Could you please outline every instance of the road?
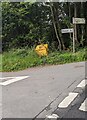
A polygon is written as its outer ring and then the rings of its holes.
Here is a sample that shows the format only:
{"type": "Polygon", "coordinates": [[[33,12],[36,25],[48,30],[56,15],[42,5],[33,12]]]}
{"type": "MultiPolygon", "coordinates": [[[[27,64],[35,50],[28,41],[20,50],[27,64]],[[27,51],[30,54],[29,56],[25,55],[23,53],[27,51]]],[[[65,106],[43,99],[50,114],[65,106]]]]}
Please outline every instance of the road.
{"type": "MultiPolygon", "coordinates": [[[[40,67],[32,68],[27,69],[22,71],[16,72],[6,72],[2,73],[2,75],[3,79],[0,78],[0,87],[2,90],[2,117],[5,118],[45,118],[46,116],[46,120],[50,115],[55,114],[60,118],[63,117],[67,118],[70,117],[74,118],[73,117],[77,118],[80,117],[84,118],[85,116],[86,110],[81,110],[83,111],[77,110],[77,108],[79,109],[81,105],[84,101],[86,99],[85,94],[85,88],[81,88],[77,86],[85,79],[85,63],[83,62],[77,62],[79,63],[74,63],[62,65],[56,65],[40,67]],[[70,105],[65,105],[65,109],[60,107],[64,105],[64,103],[60,103],[68,96],[68,98],[70,94],[70,99],[72,98],[73,100],[68,101],[66,104],[70,103],[68,104],[70,105]],[[72,111],[75,111],[76,108],[77,112],[74,113],[76,114],[72,114],[72,111]],[[80,115],[78,116],[79,111],[80,113],[80,115]]],[[[0,104],[1,106],[1,102],[0,100],[0,104]]]]}

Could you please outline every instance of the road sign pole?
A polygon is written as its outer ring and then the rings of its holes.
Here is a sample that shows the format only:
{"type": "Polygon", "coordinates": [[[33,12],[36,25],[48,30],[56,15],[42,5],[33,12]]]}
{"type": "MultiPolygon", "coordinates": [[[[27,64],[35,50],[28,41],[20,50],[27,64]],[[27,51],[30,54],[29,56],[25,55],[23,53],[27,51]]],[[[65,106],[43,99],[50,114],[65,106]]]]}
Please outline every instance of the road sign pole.
{"type": "MultiPolygon", "coordinates": [[[[77,41],[77,35],[76,24],[85,24],[85,18],[74,18],[73,16],[73,23],[74,27],[73,30],[74,28],[73,33],[73,53],[75,53],[75,41],[77,41]]],[[[82,37],[83,37],[83,28],[82,30],[82,37]]],[[[82,38],[82,39],[83,39],[83,38],[82,38]]]]}
{"type": "Polygon", "coordinates": [[[75,25],[74,24],[73,33],[73,53],[75,53],[75,34],[74,33],[75,29],[75,25]]]}
{"type": "Polygon", "coordinates": [[[75,51],[75,26],[74,24],[74,28],[61,29],[61,32],[64,33],[73,33],[73,54],[75,51]]]}

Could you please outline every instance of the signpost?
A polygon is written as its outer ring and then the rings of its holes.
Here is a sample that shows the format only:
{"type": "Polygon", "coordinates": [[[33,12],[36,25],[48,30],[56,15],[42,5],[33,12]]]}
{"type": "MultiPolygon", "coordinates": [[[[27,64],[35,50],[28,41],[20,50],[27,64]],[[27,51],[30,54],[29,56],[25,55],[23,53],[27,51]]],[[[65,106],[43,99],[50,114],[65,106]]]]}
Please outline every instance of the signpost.
{"type": "Polygon", "coordinates": [[[73,28],[69,28],[71,29],[61,29],[61,32],[64,33],[73,33],[73,28]]]}
{"type": "Polygon", "coordinates": [[[73,16],[73,23],[74,27],[73,28],[65,29],[61,29],[61,32],[64,33],[73,33],[73,53],[75,53],[75,28],[76,24],[85,24],[85,18],[74,18],[73,16]]]}
{"type": "Polygon", "coordinates": [[[73,18],[73,24],[85,24],[85,18],[73,18]]]}
{"type": "Polygon", "coordinates": [[[75,44],[74,33],[74,29],[72,28],[68,28],[70,29],[61,29],[61,32],[64,33],[73,33],[73,54],[75,51],[75,44]]]}
{"type": "Polygon", "coordinates": [[[74,28],[73,31],[73,53],[75,53],[75,39],[74,28]]]}
{"type": "Polygon", "coordinates": [[[74,18],[73,16],[73,23],[74,27],[73,30],[74,28],[73,37],[73,52],[75,52],[75,36],[76,38],[75,34],[76,30],[76,25],[79,24],[85,24],[85,18],[74,18]]]}

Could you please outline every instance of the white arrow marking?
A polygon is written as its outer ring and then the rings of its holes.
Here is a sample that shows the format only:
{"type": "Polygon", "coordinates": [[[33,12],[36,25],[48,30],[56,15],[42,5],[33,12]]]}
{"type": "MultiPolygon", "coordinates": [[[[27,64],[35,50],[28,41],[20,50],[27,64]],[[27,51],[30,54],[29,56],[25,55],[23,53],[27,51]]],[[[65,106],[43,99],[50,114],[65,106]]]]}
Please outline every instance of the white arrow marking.
{"type": "Polygon", "coordinates": [[[18,81],[28,78],[30,76],[22,76],[18,77],[10,77],[0,78],[1,79],[9,79],[7,78],[11,79],[4,82],[0,82],[0,86],[1,85],[5,86],[18,81]]]}

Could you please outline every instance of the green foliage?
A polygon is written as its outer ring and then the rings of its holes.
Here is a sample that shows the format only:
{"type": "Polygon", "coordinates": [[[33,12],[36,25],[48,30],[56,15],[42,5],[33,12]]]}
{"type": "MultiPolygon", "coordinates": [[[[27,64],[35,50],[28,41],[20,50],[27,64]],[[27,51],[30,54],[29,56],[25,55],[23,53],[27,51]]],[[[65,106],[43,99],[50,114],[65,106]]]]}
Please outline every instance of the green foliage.
{"type": "Polygon", "coordinates": [[[25,3],[22,2],[18,3],[14,3],[10,2],[12,3],[2,3],[2,25],[3,29],[2,33],[3,37],[2,38],[3,46],[3,50],[5,50],[15,48],[19,48],[27,46],[29,47],[33,46],[39,42],[39,40],[45,41],[45,38],[48,37],[49,29],[47,13],[48,13],[49,9],[41,4],[37,3],[33,4],[25,2],[25,3]]]}
{"type": "Polygon", "coordinates": [[[87,53],[87,49],[82,49],[77,52],[73,54],[72,52],[64,52],[66,51],[60,52],[56,51],[54,52],[50,52],[48,56],[46,57],[40,57],[36,54],[34,49],[14,49],[8,52],[4,52],[2,56],[1,55],[0,53],[0,58],[2,58],[2,61],[0,63],[2,66],[0,67],[0,71],[16,71],[25,69],[31,67],[43,65],[49,64],[53,65],[53,64],[57,65],[55,64],[62,64],[74,62],[78,62],[87,60],[87,54],[85,54],[85,50],[87,53]]]}
{"type": "MultiPolygon", "coordinates": [[[[58,50],[59,44],[57,39],[56,36],[53,24],[52,15],[49,3],[39,2],[31,3],[31,1],[31,0],[24,2],[2,2],[2,33],[1,38],[2,36],[2,41],[3,55],[0,54],[0,71],[13,71],[22,70],[29,67],[32,67],[40,65],[51,64],[61,64],[75,62],[83,61],[87,60],[87,49],[84,48],[84,46],[87,46],[87,21],[86,22],[86,26],[82,25],[77,25],[77,31],[78,43],[74,42],[76,43],[75,48],[76,46],[76,53],[73,54],[73,53],[69,51],[72,51],[72,35],[68,34],[61,34],[61,29],[66,28],[71,28],[73,27],[72,22],[72,18],[74,15],[74,4],[73,2],[54,3],[52,4],[54,19],[55,17],[55,21],[57,28],[57,30],[60,41],[64,46],[66,51],[59,52],[58,50]],[[39,57],[32,48],[38,44],[40,43],[48,43],[49,47],[49,55],[46,57],[39,57]],[[82,33],[82,29],[84,29],[83,34],[82,33]],[[80,49],[83,48],[85,49],[80,49]]],[[[76,5],[77,11],[77,17],[83,17],[87,20],[87,16],[86,5],[84,1],[83,3],[77,2],[79,3],[75,3],[77,6],[76,5]]],[[[0,11],[1,9],[1,3],[0,5],[0,11]]]]}
{"type": "MultiPolygon", "coordinates": [[[[30,2],[28,2],[27,1],[25,2],[2,2],[2,35],[3,51],[5,51],[9,50],[13,48],[23,48],[27,47],[30,48],[40,43],[48,43],[50,47],[49,48],[54,50],[55,49],[59,49],[59,43],[56,36],[53,24],[52,15],[49,3],[39,2],[35,2],[31,3],[31,2],[31,0],[29,0],[30,2]]],[[[70,34],[61,34],[61,29],[64,28],[71,28],[73,27],[72,22],[72,18],[74,15],[74,3],[72,2],[65,2],[61,3],[57,2],[55,4],[55,2],[52,4],[54,16],[58,34],[61,45],[63,43],[62,48],[64,44],[65,49],[70,48],[68,47],[72,45],[72,34],[70,37],[70,34]]],[[[87,34],[86,35],[87,29],[87,27],[83,25],[82,28],[79,24],[77,27],[77,31],[78,35],[77,34],[78,39],[78,43],[76,46],[77,48],[87,46],[86,38],[87,34]],[[84,32],[83,35],[81,29],[85,29],[82,31],[84,32]],[[86,33],[85,31],[86,29],[86,33]]],[[[87,18],[87,15],[85,2],[83,3],[78,2],[76,7],[77,9],[77,17],[82,17],[87,18]],[[82,9],[82,4],[83,4],[83,8],[82,9]]],[[[86,23],[87,25],[87,22],[86,23]]]]}

